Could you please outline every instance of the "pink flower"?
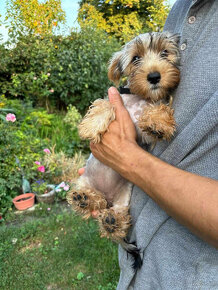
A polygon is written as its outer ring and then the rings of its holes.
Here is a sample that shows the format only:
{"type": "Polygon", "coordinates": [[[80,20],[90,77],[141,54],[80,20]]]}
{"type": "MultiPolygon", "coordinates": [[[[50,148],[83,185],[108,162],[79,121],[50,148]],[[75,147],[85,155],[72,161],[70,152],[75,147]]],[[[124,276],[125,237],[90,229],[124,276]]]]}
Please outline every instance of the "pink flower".
{"type": "Polygon", "coordinates": [[[52,152],[47,148],[46,147],[43,151],[48,154],[50,154],[52,152]]]}
{"type": "Polygon", "coordinates": [[[65,182],[63,180],[59,186],[59,187],[63,187],[66,186],[65,182]]]}
{"type": "Polygon", "coordinates": [[[37,165],[40,165],[40,162],[38,161],[33,162],[37,165]]]}
{"type": "Polygon", "coordinates": [[[50,209],[52,208],[47,208],[48,211],[52,210],[50,209]]]}
{"type": "Polygon", "coordinates": [[[37,170],[43,173],[45,172],[45,167],[43,166],[41,166],[37,168],[37,170]]]}
{"type": "Polygon", "coordinates": [[[6,120],[10,122],[15,122],[16,120],[16,116],[13,114],[10,113],[6,115],[6,120]]]}
{"type": "Polygon", "coordinates": [[[63,189],[66,191],[70,190],[69,189],[69,185],[66,185],[63,189]]]}
{"type": "Polygon", "coordinates": [[[59,186],[60,187],[64,187],[66,185],[64,181],[63,180],[59,186]]]}
{"type": "Polygon", "coordinates": [[[59,188],[55,190],[57,191],[55,192],[60,192],[62,190],[59,188]]]}
{"type": "Polygon", "coordinates": [[[54,93],[54,89],[51,89],[50,92],[53,93],[54,93]]]}

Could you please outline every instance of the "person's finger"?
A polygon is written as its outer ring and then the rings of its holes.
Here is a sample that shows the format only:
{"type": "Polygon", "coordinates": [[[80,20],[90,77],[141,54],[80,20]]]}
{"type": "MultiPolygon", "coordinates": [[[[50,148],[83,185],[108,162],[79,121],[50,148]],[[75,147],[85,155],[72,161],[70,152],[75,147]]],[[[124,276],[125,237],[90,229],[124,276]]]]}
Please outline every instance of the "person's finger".
{"type": "Polygon", "coordinates": [[[85,170],[85,168],[80,168],[78,171],[78,173],[80,176],[84,174],[85,170]]]}
{"type": "Polygon", "coordinates": [[[96,211],[92,211],[91,214],[93,218],[98,218],[99,215],[99,211],[95,210],[96,211]]]}
{"type": "Polygon", "coordinates": [[[118,91],[115,87],[110,87],[108,90],[108,95],[110,103],[114,105],[116,107],[124,107],[124,105],[121,97],[118,91]]]}
{"type": "Polygon", "coordinates": [[[125,107],[123,103],[123,101],[119,93],[115,87],[110,87],[108,91],[108,95],[110,103],[112,104],[115,109],[116,113],[116,118],[119,122],[120,119],[123,119],[123,114],[127,114],[126,113],[129,115],[125,107]]]}

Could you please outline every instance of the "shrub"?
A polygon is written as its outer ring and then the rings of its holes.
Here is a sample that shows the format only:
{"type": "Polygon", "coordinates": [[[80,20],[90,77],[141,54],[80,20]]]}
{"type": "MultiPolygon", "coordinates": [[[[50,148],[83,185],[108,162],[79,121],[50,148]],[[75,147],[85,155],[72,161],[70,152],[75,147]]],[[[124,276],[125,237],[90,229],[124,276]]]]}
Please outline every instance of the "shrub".
{"type": "Polygon", "coordinates": [[[77,151],[81,150],[85,152],[87,151],[87,143],[80,140],[78,133],[77,126],[81,116],[78,112],[75,107],[71,106],[70,105],[67,115],[64,111],[51,114],[47,113],[43,108],[34,109],[30,110],[28,114],[24,116],[21,126],[21,130],[27,134],[36,136],[40,139],[46,140],[47,144],[51,147],[55,145],[56,147],[56,151],[63,151],[71,156],[77,151]]]}
{"type": "MultiPolygon", "coordinates": [[[[46,141],[38,138],[36,132],[36,128],[29,126],[22,129],[22,125],[26,114],[29,114],[33,109],[29,106],[22,106],[22,102],[17,100],[13,101],[9,101],[4,97],[1,96],[2,106],[1,110],[6,110],[8,110],[8,108],[16,114],[16,122],[6,121],[5,117],[0,120],[0,164],[0,214],[5,214],[8,209],[12,206],[12,198],[21,193],[22,183],[22,174],[21,170],[16,162],[16,157],[19,159],[21,167],[27,179],[30,180],[35,177],[32,170],[33,162],[39,158],[43,149],[47,145],[46,141]]],[[[2,111],[2,116],[7,114],[3,111],[2,111]]]]}
{"type": "Polygon", "coordinates": [[[0,96],[0,102],[1,106],[0,111],[1,118],[0,119],[0,207],[0,215],[3,215],[12,205],[12,198],[21,193],[22,181],[22,173],[16,161],[17,157],[27,180],[31,183],[36,180],[42,179],[34,161],[42,160],[44,165],[50,169],[44,174],[46,181],[57,184],[62,181],[71,180],[77,176],[77,171],[84,163],[84,158],[80,152],[76,153],[81,148],[86,148],[86,143],[81,143],[78,134],[76,127],[81,116],[75,108],[70,106],[67,114],[62,113],[56,114],[49,114],[42,108],[34,109],[29,102],[24,102],[20,100],[9,100],[4,96],[0,96]],[[8,111],[16,113],[16,121],[12,122],[6,121],[5,117],[8,111]],[[56,153],[45,154],[42,149],[54,146],[57,142],[56,153]],[[75,155],[73,158],[68,157],[75,155]]]}
{"type": "Polygon", "coordinates": [[[34,172],[32,170],[33,162],[40,158],[40,153],[45,145],[45,142],[32,135],[24,134],[19,128],[19,121],[16,123],[9,123],[1,121],[0,124],[0,177],[0,213],[3,214],[11,207],[12,203],[12,198],[21,193],[22,182],[22,178],[21,171],[16,162],[16,157],[18,157],[20,164],[27,179],[30,180],[35,178],[34,172]]]}
{"type": "Polygon", "coordinates": [[[0,215],[6,213],[7,209],[11,207],[12,201],[12,197],[16,196],[18,188],[21,187],[21,176],[19,171],[16,165],[15,160],[12,156],[14,156],[14,152],[18,150],[18,146],[14,136],[14,130],[15,124],[9,124],[1,122],[0,125],[0,133],[1,131],[0,138],[0,215]]]}
{"type": "Polygon", "coordinates": [[[74,131],[77,127],[78,124],[81,120],[81,116],[77,109],[74,106],[70,105],[69,105],[67,114],[66,115],[64,118],[64,122],[69,125],[71,130],[74,131]]]}
{"type": "Polygon", "coordinates": [[[113,52],[117,50],[119,46],[116,40],[107,36],[104,32],[91,28],[87,28],[79,32],[73,31],[70,36],[50,36],[44,37],[24,36],[20,36],[16,45],[12,48],[0,47],[1,56],[0,63],[0,94],[4,94],[10,98],[24,98],[32,101],[34,105],[44,106],[50,112],[53,107],[65,109],[69,104],[76,106],[79,111],[83,113],[94,99],[102,97],[106,94],[109,83],[107,76],[107,63],[113,52]]]}

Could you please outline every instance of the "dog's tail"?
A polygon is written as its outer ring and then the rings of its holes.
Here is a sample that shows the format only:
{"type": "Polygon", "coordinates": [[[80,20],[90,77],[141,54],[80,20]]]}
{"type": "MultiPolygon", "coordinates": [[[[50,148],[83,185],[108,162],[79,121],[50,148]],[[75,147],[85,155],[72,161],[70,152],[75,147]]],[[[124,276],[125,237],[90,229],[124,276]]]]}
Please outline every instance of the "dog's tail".
{"type": "Polygon", "coordinates": [[[136,271],[141,268],[143,262],[141,257],[140,254],[140,249],[138,249],[135,243],[129,243],[126,239],[122,239],[124,240],[120,241],[121,246],[127,251],[127,255],[129,254],[132,260],[132,268],[136,271]]]}

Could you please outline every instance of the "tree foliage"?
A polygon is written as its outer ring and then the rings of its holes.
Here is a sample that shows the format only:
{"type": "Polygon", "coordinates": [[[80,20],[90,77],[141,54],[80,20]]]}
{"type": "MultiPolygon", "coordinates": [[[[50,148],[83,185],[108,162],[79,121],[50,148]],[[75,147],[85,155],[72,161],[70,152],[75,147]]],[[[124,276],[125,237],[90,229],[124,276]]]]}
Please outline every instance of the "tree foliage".
{"type": "Polygon", "coordinates": [[[149,4],[148,10],[149,14],[149,18],[146,23],[150,30],[154,31],[158,31],[162,30],[166,20],[168,14],[170,9],[169,5],[163,3],[166,1],[158,0],[147,0],[147,1],[149,4]]]}
{"type": "Polygon", "coordinates": [[[169,7],[165,5],[163,0],[145,0],[141,1],[137,0],[103,0],[81,0],[80,3],[80,8],[78,16],[78,20],[81,26],[90,26],[94,25],[105,30],[109,34],[115,36],[123,41],[127,41],[137,34],[148,31],[160,31],[163,27],[165,21],[169,11],[169,7]]]}
{"type": "Polygon", "coordinates": [[[52,107],[61,108],[65,108],[70,104],[74,105],[83,113],[94,99],[103,97],[106,94],[109,83],[107,76],[107,70],[108,62],[113,53],[121,47],[113,37],[109,38],[105,32],[91,28],[87,28],[78,32],[74,31],[68,36],[45,36],[41,37],[33,35],[31,36],[20,36],[13,47],[9,43],[8,47],[0,46],[0,53],[2,57],[0,59],[0,95],[4,94],[9,98],[16,98],[30,100],[36,105],[44,106],[48,109],[52,107]]]}
{"type": "Polygon", "coordinates": [[[50,34],[53,32],[54,28],[65,21],[65,13],[61,7],[61,0],[47,0],[43,3],[39,2],[39,0],[8,0],[7,5],[7,13],[6,20],[10,19],[12,30],[11,30],[15,35],[15,32],[20,31],[35,34],[37,35],[50,34]]]}

